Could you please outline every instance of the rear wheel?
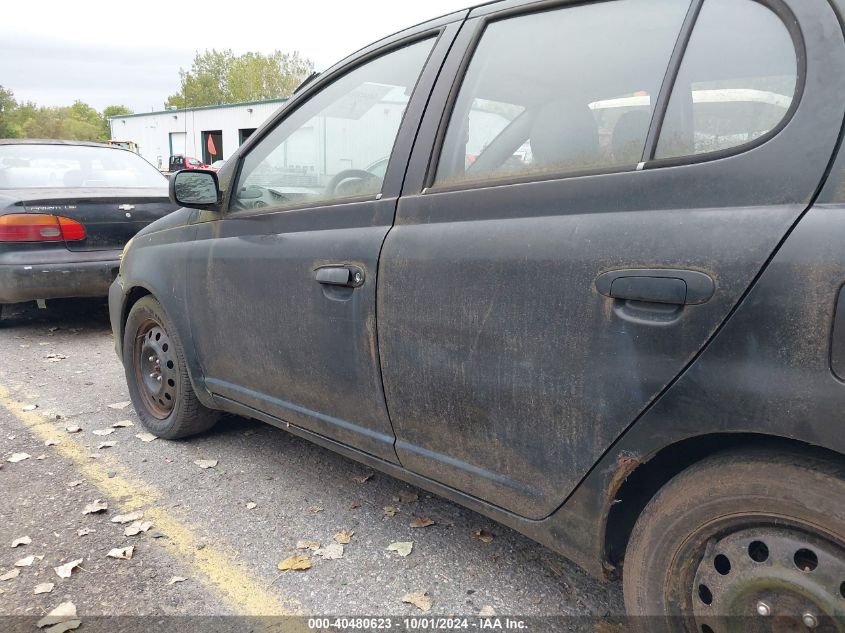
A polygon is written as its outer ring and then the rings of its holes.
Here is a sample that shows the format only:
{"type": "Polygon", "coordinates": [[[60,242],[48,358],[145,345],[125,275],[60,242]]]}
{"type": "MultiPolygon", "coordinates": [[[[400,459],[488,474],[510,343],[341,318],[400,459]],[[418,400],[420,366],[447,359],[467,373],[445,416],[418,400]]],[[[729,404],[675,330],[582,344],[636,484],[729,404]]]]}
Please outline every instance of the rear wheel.
{"type": "Polygon", "coordinates": [[[188,377],[183,347],[177,333],[158,302],[151,296],[146,296],[133,305],[127,319],[123,343],[123,362],[129,390],[134,407],[144,427],[155,435],[168,439],[174,439],[188,436],[210,429],[218,419],[219,413],[203,406],[198,400],[188,377]]]}
{"type": "Polygon", "coordinates": [[[642,631],[722,633],[746,631],[845,631],[845,480],[838,462],[762,450],[750,454],[728,453],[701,462],[671,480],[651,501],[636,523],[625,555],[623,584],[627,612],[633,617],[642,631]]]}

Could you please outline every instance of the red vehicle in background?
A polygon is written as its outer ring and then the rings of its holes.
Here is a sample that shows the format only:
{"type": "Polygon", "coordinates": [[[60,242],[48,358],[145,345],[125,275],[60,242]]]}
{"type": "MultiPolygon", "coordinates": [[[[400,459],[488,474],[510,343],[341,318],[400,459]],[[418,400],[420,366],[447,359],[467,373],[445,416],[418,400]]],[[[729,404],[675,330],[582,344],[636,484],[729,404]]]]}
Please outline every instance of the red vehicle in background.
{"type": "Polygon", "coordinates": [[[169,156],[169,161],[168,172],[174,172],[185,169],[206,169],[210,166],[197,159],[179,154],[169,156]]]}

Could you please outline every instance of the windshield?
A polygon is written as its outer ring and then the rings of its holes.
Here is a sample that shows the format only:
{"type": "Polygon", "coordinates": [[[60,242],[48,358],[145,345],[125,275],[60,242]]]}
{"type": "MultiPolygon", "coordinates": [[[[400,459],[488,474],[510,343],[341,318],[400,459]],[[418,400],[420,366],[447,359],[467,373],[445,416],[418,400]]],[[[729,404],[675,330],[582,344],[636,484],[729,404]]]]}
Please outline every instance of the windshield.
{"type": "Polygon", "coordinates": [[[167,181],[153,166],[134,153],[119,149],[93,146],[20,144],[0,146],[0,188],[72,188],[76,187],[97,188],[120,187],[166,187],[167,181]]]}

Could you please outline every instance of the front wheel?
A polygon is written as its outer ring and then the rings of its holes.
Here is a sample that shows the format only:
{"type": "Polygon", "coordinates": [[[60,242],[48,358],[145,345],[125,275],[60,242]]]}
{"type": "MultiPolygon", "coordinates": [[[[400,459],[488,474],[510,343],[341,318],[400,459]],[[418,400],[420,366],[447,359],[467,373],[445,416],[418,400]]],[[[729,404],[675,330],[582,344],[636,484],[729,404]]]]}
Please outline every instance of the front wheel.
{"type": "Polygon", "coordinates": [[[624,562],[623,581],[626,608],[641,630],[653,633],[730,633],[744,631],[790,631],[845,632],[845,481],[842,468],[837,462],[766,450],[743,453],[730,452],[706,460],[686,470],[665,485],[643,511],[631,535],[624,562]]]}
{"type": "Polygon", "coordinates": [[[199,402],[191,384],[186,367],[184,349],[178,335],[158,301],[151,296],[145,296],[133,305],[127,319],[123,342],[123,363],[131,400],[143,426],[154,435],[167,439],[177,439],[209,430],[216,422],[220,414],[205,407],[199,402]]]}

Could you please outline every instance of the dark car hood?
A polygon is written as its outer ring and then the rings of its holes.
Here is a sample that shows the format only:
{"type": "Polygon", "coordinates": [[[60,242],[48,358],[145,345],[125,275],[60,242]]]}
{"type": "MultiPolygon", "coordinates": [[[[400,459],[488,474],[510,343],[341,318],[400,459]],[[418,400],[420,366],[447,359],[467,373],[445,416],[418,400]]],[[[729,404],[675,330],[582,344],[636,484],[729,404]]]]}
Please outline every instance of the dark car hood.
{"type": "Polygon", "coordinates": [[[190,224],[193,220],[197,212],[195,209],[183,207],[153,222],[142,229],[138,232],[138,236],[146,235],[165,230],[176,228],[190,224]]]}

